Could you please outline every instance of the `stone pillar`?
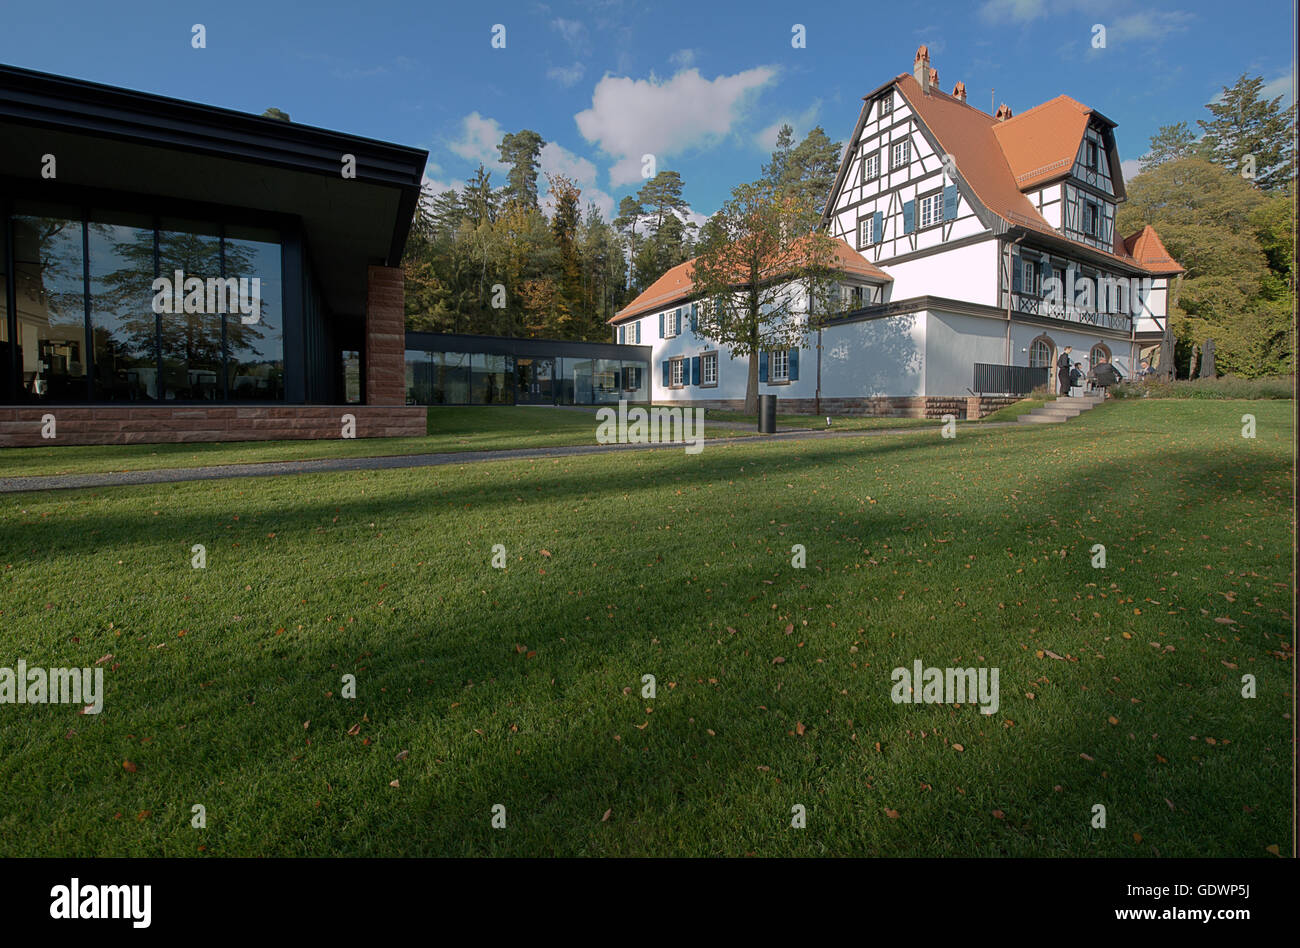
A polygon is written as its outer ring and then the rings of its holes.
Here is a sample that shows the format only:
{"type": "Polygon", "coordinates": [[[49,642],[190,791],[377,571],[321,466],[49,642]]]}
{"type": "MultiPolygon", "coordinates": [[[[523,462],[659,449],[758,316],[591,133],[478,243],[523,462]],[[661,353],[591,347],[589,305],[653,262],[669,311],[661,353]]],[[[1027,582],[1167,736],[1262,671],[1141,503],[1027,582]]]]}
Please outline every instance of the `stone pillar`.
{"type": "Polygon", "coordinates": [[[365,403],[369,405],[405,405],[404,329],[404,276],[401,268],[370,266],[368,270],[368,285],[365,324],[365,403]]]}

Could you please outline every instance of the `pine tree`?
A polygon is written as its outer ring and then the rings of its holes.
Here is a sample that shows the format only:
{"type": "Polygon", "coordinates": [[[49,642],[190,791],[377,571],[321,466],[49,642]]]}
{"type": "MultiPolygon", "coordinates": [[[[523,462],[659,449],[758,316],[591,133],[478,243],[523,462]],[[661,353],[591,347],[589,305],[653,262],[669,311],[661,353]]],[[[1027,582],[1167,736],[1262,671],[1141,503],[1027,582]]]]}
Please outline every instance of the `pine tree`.
{"type": "Polygon", "coordinates": [[[540,152],[546,143],[539,134],[531,130],[525,129],[515,133],[505,135],[498,147],[501,162],[509,167],[505,192],[506,203],[514,203],[533,208],[538,207],[538,193],[537,182],[540,152]]]}
{"type": "Polygon", "coordinates": [[[1221,101],[1207,104],[1212,116],[1210,120],[1198,120],[1211,160],[1238,174],[1247,171],[1253,156],[1254,180],[1264,190],[1274,190],[1294,179],[1296,172],[1296,105],[1282,109],[1280,96],[1269,101],[1258,98],[1263,82],[1262,77],[1248,78],[1244,72],[1231,88],[1224,87],[1221,101]]]}
{"type": "Polygon", "coordinates": [[[1186,122],[1181,121],[1173,125],[1161,126],[1150,139],[1150,151],[1139,159],[1141,172],[1146,172],[1166,162],[1192,156],[1198,152],[1198,142],[1186,122]]]}

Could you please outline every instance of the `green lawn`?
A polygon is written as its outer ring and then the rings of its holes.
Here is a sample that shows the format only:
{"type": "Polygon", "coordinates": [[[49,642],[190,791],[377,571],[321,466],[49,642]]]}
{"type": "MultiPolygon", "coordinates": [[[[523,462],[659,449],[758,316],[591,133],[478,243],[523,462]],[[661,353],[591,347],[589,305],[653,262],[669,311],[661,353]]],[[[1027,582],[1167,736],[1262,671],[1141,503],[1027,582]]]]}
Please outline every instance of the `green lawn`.
{"type": "MultiPolygon", "coordinates": [[[[0,448],[0,476],[28,476],[93,473],[333,458],[371,457],[524,448],[542,448],[596,443],[596,408],[480,407],[429,408],[427,437],[367,439],[85,446],[47,446],[27,448],[0,448]]],[[[739,413],[710,411],[706,416],[706,438],[756,436],[757,418],[739,413]]],[[[836,417],[833,424],[836,429],[862,429],[924,426],[928,422],[916,419],[836,417]]],[[[825,428],[824,417],[779,415],[778,429],[825,428]]]]}
{"type": "MultiPolygon", "coordinates": [[[[899,418],[844,415],[832,415],[831,430],[861,430],[921,427],[942,424],[941,419],[899,418]]],[[[779,412],[776,416],[777,430],[826,430],[826,415],[788,414],[779,412]]],[[[753,431],[757,425],[757,414],[749,415],[739,412],[709,409],[706,416],[706,422],[728,425],[738,425],[753,431]]]]}
{"type": "Polygon", "coordinates": [[[1105,404],[1064,425],[915,433],[859,440],[751,441],[705,448],[386,471],[183,483],[0,497],[0,666],[84,666],[104,658],[107,699],[98,717],[57,705],[0,704],[0,855],[902,855],[1267,856],[1270,845],[1289,853],[1292,796],[1293,402],[1140,401],[1105,404]],[[997,666],[1002,707],[990,718],[967,706],[893,704],[891,670],[920,659],[928,666],[997,666]],[[1244,412],[1257,416],[1258,438],[1240,437],[1244,412]],[[207,569],[191,569],[192,545],[207,546],[207,569]],[[493,544],[505,545],[508,569],[490,568],[493,544]],[[807,569],[791,568],[791,545],[807,547],[807,569]],[[1240,697],[1244,673],[1257,676],[1258,698],[1240,697]],[[357,699],[341,697],[342,675],[357,675],[357,699]],[[807,807],[807,829],[790,828],[792,806],[807,807]],[[1107,829],[1090,828],[1094,804],[1107,807],[1107,829]],[[191,829],[192,805],[206,807],[207,829],[191,829]],[[639,696],[645,674],[657,675],[657,698],[639,696]],[[1092,545],[1106,545],[1106,568],[1090,567],[1092,545]],[[507,828],[490,827],[495,804],[505,806],[507,828]]]}
{"type": "MultiPolygon", "coordinates": [[[[596,410],[484,406],[429,408],[427,437],[300,441],[253,441],[249,442],[0,448],[0,477],[91,473],[314,459],[368,457],[523,448],[538,448],[595,443],[596,410]]],[[[732,436],[755,433],[729,425],[706,425],[706,437],[732,436]]]]}

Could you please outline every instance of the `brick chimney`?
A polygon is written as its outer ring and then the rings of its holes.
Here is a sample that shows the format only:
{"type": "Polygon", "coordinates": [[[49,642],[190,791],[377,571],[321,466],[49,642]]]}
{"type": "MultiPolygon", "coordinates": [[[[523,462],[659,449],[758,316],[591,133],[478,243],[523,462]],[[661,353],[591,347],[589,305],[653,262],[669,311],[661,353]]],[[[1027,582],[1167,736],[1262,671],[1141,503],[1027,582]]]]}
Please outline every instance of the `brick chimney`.
{"type": "Polygon", "coordinates": [[[953,97],[963,102],[966,102],[967,96],[965,85],[963,81],[958,81],[954,87],[952,94],[953,97]]]}
{"type": "Polygon", "coordinates": [[[1008,120],[1012,117],[1012,110],[1003,102],[998,108],[994,116],[996,120],[1000,122],[1008,120]]]}
{"type": "Polygon", "coordinates": [[[939,77],[937,71],[934,67],[929,70],[929,79],[930,87],[937,90],[939,87],[939,77]]]}
{"type": "Polygon", "coordinates": [[[921,45],[918,49],[914,60],[913,71],[914,78],[921,87],[923,93],[929,94],[930,89],[931,76],[934,71],[930,69],[929,51],[927,45],[921,45]]]}

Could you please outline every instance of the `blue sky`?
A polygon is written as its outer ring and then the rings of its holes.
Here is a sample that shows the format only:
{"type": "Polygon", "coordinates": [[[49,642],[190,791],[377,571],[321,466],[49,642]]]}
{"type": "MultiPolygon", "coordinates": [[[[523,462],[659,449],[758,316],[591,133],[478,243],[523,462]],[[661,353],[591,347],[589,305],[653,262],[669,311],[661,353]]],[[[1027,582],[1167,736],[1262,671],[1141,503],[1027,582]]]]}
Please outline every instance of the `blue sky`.
{"type": "Polygon", "coordinates": [[[493,169],[500,133],[531,127],[547,140],[542,169],[569,175],[606,212],[641,184],[641,155],[655,154],[658,168],[679,170],[695,213],[714,212],[735,183],[756,177],[782,120],[802,134],[818,123],[838,142],[851,135],[863,94],[910,68],[917,45],[928,44],[944,90],[963,79],[972,103],[988,109],[991,89],[1017,113],[1064,92],[1114,119],[1122,158],[1135,164],[1158,125],[1205,117],[1204,104],[1244,72],[1265,77],[1270,94],[1294,95],[1294,7],[1284,0],[1236,0],[1232,3],[1107,0],[993,0],[913,2],[636,2],[613,0],[538,3],[322,2],[308,5],[238,0],[142,3],[65,0],[57,4],[1,0],[0,62],[252,112],[276,105],[300,122],[429,149],[428,179],[440,186],[457,185],[482,161],[493,169]],[[191,26],[205,25],[207,48],[191,48],[191,26]],[[1092,48],[1094,23],[1106,26],[1106,48],[1092,48]],[[806,48],[791,46],[793,25],[806,29],[806,48]],[[505,26],[505,49],[491,46],[495,24],[505,26]]]}

